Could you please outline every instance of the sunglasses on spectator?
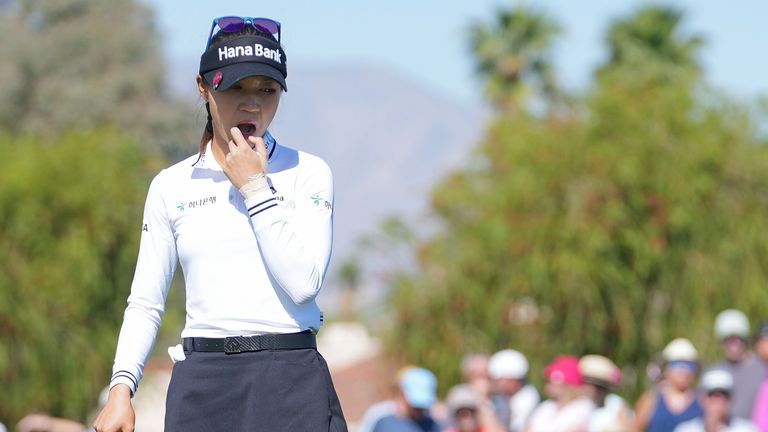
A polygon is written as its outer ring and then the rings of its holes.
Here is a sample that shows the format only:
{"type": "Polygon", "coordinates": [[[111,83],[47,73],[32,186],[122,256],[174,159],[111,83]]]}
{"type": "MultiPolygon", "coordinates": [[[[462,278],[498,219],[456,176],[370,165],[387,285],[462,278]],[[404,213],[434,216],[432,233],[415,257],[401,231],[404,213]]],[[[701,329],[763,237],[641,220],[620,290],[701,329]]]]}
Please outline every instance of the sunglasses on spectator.
{"type": "Polygon", "coordinates": [[[672,361],[667,364],[667,368],[679,370],[685,370],[693,374],[697,373],[698,367],[695,362],[685,361],[672,361]]]}
{"type": "Polygon", "coordinates": [[[707,394],[708,397],[716,397],[730,399],[730,392],[725,390],[717,389],[716,389],[709,391],[707,394]]]}
{"type": "Polygon", "coordinates": [[[281,29],[281,24],[277,21],[267,18],[244,17],[230,16],[216,18],[213,20],[206,45],[205,49],[208,49],[215,34],[217,34],[216,30],[217,26],[220,32],[233,33],[241,31],[248,25],[254,27],[257,31],[270,34],[275,37],[279,44],[280,41],[281,29]]]}

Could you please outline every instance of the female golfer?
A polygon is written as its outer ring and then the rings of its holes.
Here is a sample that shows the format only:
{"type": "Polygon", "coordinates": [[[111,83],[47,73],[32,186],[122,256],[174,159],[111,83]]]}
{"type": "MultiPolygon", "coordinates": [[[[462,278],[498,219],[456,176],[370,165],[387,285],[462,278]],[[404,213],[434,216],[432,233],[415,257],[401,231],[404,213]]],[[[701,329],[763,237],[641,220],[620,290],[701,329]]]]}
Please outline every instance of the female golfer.
{"type": "Polygon", "coordinates": [[[281,93],[286,90],[286,55],[280,44],[280,24],[267,18],[225,17],[214,19],[200,66],[197,84],[209,115],[197,154],[160,172],[151,183],[146,201],[138,262],[118,342],[108,402],[94,423],[97,432],[132,431],[135,419],[129,398],[135,393],[161,321],[168,289],[178,260],[184,273],[186,292],[186,324],[182,332],[183,352],[177,352],[166,404],[165,431],[347,431],[347,427],[325,361],[316,349],[315,335],[324,320],[315,300],[325,276],[331,253],[333,195],[331,171],[320,158],[280,145],[267,130],[278,109],[281,93]]]}

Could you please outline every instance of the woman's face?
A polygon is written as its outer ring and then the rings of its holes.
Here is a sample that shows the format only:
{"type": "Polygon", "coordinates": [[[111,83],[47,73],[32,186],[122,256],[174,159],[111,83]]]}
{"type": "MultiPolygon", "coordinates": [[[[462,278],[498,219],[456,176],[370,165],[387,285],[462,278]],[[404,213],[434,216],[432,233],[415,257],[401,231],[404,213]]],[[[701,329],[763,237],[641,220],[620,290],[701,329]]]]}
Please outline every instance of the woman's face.
{"type": "Polygon", "coordinates": [[[236,82],[231,88],[223,91],[217,91],[204,84],[202,78],[198,76],[198,87],[205,100],[209,103],[211,115],[213,122],[214,138],[223,148],[227,149],[226,143],[232,139],[229,132],[232,127],[238,127],[246,139],[250,136],[262,137],[275,116],[280,101],[281,87],[279,83],[272,79],[262,76],[252,76],[236,82]]]}
{"type": "Polygon", "coordinates": [[[680,391],[686,391],[694,387],[696,378],[697,367],[694,363],[678,361],[679,362],[670,362],[665,369],[665,376],[670,385],[680,391]]]}
{"type": "Polygon", "coordinates": [[[730,336],[723,340],[721,343],[724,353],[726,359],[733,362],[737,362],[741,361],[743,357],[746,350],[747,345],[745,340],[737,336],[730,336]]]}
{"type": "Polygon", "coordinates": [[[553,382],[548,380],[545,384],[544,391],[545,395],[551,399],[556,400],[560,400],[563,396],[564,392],[564,388],[563,384],[553,382]]]}
{"type": "Polygon", "coordinates": [[[467,408],[459,408],[455,413],[455,418],[456,428],[458,432],[476,432],[479,427],[479,420],[475,409],[467,408]]]}
{"type": "Polygon", "coordinates": [[[723,391],[711,391],[703,399],[703,406],[706,417],[711,420],[719,422],[727,419],[731,406],[730,394],[723,391]]]}

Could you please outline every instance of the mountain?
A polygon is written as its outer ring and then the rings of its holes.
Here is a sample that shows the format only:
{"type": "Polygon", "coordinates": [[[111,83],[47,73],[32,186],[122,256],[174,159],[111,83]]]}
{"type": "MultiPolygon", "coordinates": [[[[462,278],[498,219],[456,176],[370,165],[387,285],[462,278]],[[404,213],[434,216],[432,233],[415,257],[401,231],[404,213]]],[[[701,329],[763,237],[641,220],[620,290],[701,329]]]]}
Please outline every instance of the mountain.
{"type": "Polygon", "coordinates": [[[345,257],[356,238],[362,233],[376,229],[378,221],[391,214],[410,216],[427,209],[430,188],[450,170],[458,166],[469,153],[482,134],[485,119],[481,109],[456,103],[388,70],[363,66],[317,66],[301,68],[290,72],[289,91],[285,94],[272,129],[283,143],[322,156],[333,169],[336,198],[335,226],[338,258],[345,257]]]}
{"type": "MultiPolygon", "coordinates": [[[[362,235],[374,233],[383,217],[397,214],[409,222],[428,210],[430,190],[446,174],[460,165],[482,137],[488,113],[483,107],[462,103],[440,94],[425,85],[387,69],[370,65],[334,64],[330,65],[298,65],[288,70],[288,92],[284,94],[277,116],[270,129],[281,144],[321,156],[333,169],[335,190],[334,257],[330,275],[334,275],[340,263],[354,253],[356,240],[362,235]]],[[[190,83],[174,90],[196,98],[192,80],[196,66],[180,67],[188,62],[177,62],[171,69],[170,83],[190,83]]]]}

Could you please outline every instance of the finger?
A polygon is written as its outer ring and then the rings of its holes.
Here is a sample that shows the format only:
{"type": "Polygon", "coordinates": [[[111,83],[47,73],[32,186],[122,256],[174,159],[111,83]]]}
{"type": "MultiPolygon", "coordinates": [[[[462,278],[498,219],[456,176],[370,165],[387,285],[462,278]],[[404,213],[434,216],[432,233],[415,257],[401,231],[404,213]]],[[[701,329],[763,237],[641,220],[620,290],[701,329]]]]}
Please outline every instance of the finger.
{"type": "Polygon", "coordinates": [[[237,146],[234,140],[228,140],[227,143],[229,150],[228,156],[230,154],[231,154],[237,150],[237,146]]]}
{"type": "Polygon", "coordinates": [[[230,131],[232,139],[237,147],[244,146],[248,145],[246,146],[250,147],[247,142],[245,138],[239,128],[235,127],[233,127],[230,131]]]}
{"type": "Polygon", "coordinates": [[[255,136],[249,136],[248,138],[250,142],[254,144],[255,147],[254,147],[256,151],[264,157],[266,157],[267,153],[265,143],[263,138],[255,136]]]}
{"type": "Polygon", "coordinates": [[[254,144],[255,151],[260,160],[262,169],[265,173],[268,169],[268,159],[266,147],[263,139],[259,137],[249,137],[249,141],[254,144]]]}

